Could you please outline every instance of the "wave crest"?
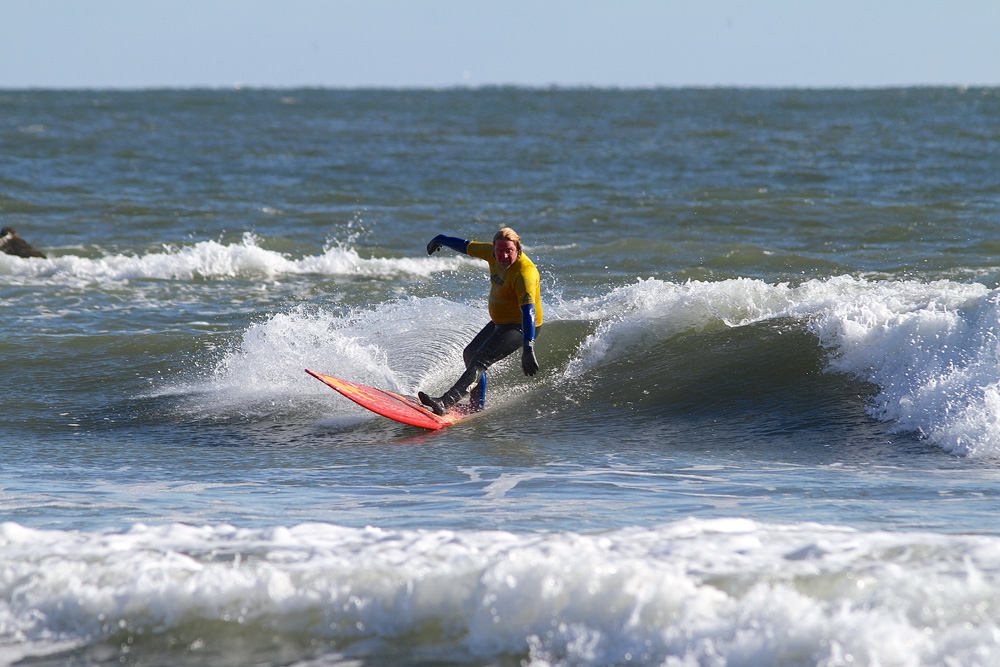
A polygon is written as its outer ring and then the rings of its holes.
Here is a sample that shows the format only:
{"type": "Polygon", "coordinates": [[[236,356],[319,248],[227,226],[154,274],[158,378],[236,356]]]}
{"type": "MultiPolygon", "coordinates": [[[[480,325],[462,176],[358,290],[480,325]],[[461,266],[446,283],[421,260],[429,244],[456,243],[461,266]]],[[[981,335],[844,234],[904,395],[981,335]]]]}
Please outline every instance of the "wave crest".
{"type": "Polygon", "coordinates": [[[135,255],[109,254],[93,258],[65,254],[42,260],[29,260],[0,254],[0,273],[12,282],[31,283],[40,281],[55,284],[119,283],[132,280],[151,279],[183,281],[262,277],[270,279],[280,276],[311,274],[334,276],[394,277],[404,275],[427,276],[442,271],[453,270],[469,260],[459,257],[405,258],[362,258],[354,248],[334,246],[326,248],[322,254],[294,259],[283,253],[263,248],[255,235],[249,232],[244,234],[241,242],[227,244],[212,240],[197,242],[189,246],[163,245],[162,251],[135,255]]]}

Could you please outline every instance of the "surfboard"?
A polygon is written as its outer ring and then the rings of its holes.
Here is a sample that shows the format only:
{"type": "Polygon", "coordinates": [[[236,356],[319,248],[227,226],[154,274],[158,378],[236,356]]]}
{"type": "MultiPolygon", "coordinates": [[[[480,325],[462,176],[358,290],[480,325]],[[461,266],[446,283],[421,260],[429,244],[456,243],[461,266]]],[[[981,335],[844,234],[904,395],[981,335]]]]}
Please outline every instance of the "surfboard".
{"type": "Polygon", "coordinates": [[[459,421],[465,415],[452,409],[446,416],[439,416],[421,404],[417,399],[400,395],[393,392],[364,385],[305,369],[306,372],[364,408],[398,422],[428,429],[439,429],[459,421]]]}

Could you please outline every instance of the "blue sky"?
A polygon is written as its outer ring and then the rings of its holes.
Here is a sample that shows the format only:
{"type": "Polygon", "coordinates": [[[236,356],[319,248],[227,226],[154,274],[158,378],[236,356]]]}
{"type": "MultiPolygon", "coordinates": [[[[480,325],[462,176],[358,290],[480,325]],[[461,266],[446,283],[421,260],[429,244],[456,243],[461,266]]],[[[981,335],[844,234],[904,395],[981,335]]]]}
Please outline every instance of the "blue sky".
{"type": "Polygon", "coordinates": [[[1000,3],[995,0],[389,0],[0,0],[0,88],[47,87],[135,88],[209,86],[443,87],[506,84],[537,86],[787,86],[1000,85],[1000,3]]]}

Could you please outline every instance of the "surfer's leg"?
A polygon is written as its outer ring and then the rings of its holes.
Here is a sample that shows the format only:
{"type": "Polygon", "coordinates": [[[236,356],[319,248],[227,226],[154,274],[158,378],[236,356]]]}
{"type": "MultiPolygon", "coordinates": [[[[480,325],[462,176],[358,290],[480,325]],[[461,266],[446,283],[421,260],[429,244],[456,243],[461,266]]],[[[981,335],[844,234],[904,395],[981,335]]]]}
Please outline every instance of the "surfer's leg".
{"type": "Polygon", "coordinates": [[[419,400],[437,414],[442,415],[446,414],[449,408],[467,392],[469,387],[477,383],[481,374],[485,371],[485,367],[479,368],[477,373],[469,366],[474,355],[491,336],[495,331],[497,326],[490,320],[464,349],[463,356],[466,366],[466,370],[452,388],[442,396],[435,398],[430,396],[424,392],[418,392],[419,400]],[[459,388],[466,387],[464,392],[459,388]]]}
{"type": "Polygon", "coordinates": [[[467,365],[477,365],[486,369],[521,348],[523,338],[520,324],[506,324],[502,325],[494,325],[493,331],[467,359],[467,365]]]}
{"type": "Polygon", "coordinates": [[[477,352],[495,333],[498,326],[490,320],[463,350],[463,360],[467,368],[477,352]]]}
{"type": "Polygon", "coordinates": [[[438,398],[431,397],[424,392],[418,392],[418,397],[420,401],[438,415],[445,415],[450,407],[456,403],[477,384],[486,370],[482,365],[474,364],[468,367],[452,388],[438,398]]]}
{"type": "Polygon", "coordinates": [[[456,403],[478,383],[488,367],[519,349],[523,343],[520,324],[496,325],[490,322],[466,349],[467,366],[466,370],[450,390],[439,398],[433,398],[422,392],[418,394],[420,400],[438,414],[445,414],[450,407],[456,403]],[[473,346],[479,341],[478,347],[473,346]]]}
{"type": "MultiPolygon", "coordinates": [[[[496,325],[491,321],[473,340],[465,349],[463,353],[463,357],[467,368],[468,368],[474,356],[496,330],[496,325]]],[[[487,375],[485,369],[480,375],[478,382],[473,386],[470,392],[470,406],[477,411],[484,409],[485,405],[485,397],[487,385],[487,375]]]]}
{"type": "Polygon", "coordinates": [[[467,356],[466,361],[469,366],[482,366],[483,370],[477,383],[471,390],[470,405],[475,410],[481,410],[485,408],[485,404],[487,384],[487,376],[485,369],[514,352],[521,346],[523,337],[520,325],[498,325],[491,336],[479,346],[473,354],[467,356]]]}
{"type": "Polygon", "coordinates": [[[446,409],[455,404],[475,386],[479,381],[486,369],[482,366],[477,364],[471,364],[455,383],[440,399],[446,409]]]}
{"type": "Polygon", "coordinates": [[[487,377],[485,370],[481,375],[479,381],[472,389],[470,393],[470,405],[474,411],[480,411],[485,409],[486,401],[487,377]]]}
{"type": "Polygon", "coordinates": [[[442,399],[449,407],[471,391],[474,395],[473,407],[484,402],[486,383],[486,370],[495,363],[508,356],[522,346],[522,334],[520,325],[494,325],[493,330],[490,334],[467,359],[467,370],[442,399]]]}

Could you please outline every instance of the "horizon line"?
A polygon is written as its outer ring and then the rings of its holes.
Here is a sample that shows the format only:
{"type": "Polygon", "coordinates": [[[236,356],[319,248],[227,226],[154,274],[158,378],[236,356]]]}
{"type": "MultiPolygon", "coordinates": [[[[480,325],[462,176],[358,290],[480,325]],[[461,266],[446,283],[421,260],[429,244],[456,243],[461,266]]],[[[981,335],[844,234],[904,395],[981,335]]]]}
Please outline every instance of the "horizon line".
{"type": "Polygon", "coordinates": [[[234,84],[146,85],[131,86],[127,85],[106,86],[90,85],[51,86],[42,85],[20,86],[0,86],[1,92],[120,92],[195,91],[234,92],[245,91],[291,91],[295,90],[356,92],[371,91],[392,92],[442,92],[496,90],[559,91],[646,91],[669,90],[747,90],[776,91],[865,91],[919,89],[954,89],[961,90],[1000,88],[1000,83],[964,83],[858,84],[669,84],[635,85],[601,84],[519,84],[515,83],[431,85],[349,85],[293,84],[285,85],[232,83],[234,84]]]}

